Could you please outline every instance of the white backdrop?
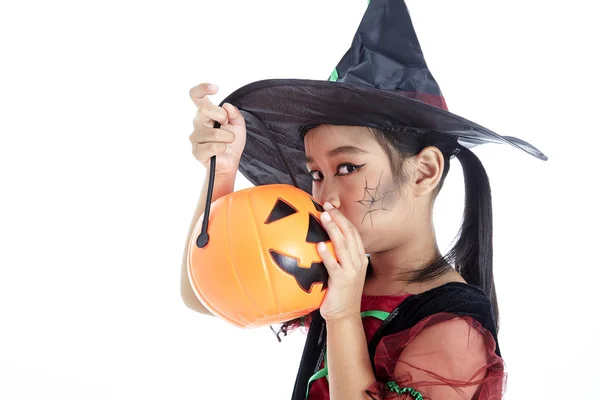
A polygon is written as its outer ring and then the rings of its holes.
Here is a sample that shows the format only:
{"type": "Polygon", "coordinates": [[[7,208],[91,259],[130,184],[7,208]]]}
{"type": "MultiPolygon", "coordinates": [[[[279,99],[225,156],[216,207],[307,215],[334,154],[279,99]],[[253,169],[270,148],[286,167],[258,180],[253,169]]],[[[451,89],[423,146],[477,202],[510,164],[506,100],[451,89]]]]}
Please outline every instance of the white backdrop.
{"type": "MultiPolygon", "coordinates": [[[[219,320],[189,311],[179,297],[180,264],[186,235],[205,173],[192,155],[189,141],[195,110],[187,91],[200,82],[217,83],[221,89],[212,101],[217,102],[239,86],[260,79],[279,77],[326,79],[348,47],[365,9],[366,0],[241,1],[23,1],[0,4],[0,399],[232,399],[236,398],[289,399],[303,345],[303,335],[298,332],[278,343],[269,329],[239,330],[219,320]]],[[[505,399],[562,398],[570,393],[586,399],[600,398],[597,338],[600,334],[597,320],[598,238],[597,155],[598,147],[596,55],[597,24],[587,2],[507,1],[494,3],[477,1],[413,0],[408,3],[427,61],[452,111],[501,133],[523,138],[543,150],[551,159],[545,163],[507,146],[486,145],[475,150],[488,170],[493,190],[495,226],[495,275],[501,311],[500,341],[509,376],[505,399]]],[[[436,208],[436,225],[441,247],[446,249],[458,229],[462,211],[463,182],[459,163],[455,161],[436,208]]],[[[250,186],[240,175],[236,188],[250,186]]]]}

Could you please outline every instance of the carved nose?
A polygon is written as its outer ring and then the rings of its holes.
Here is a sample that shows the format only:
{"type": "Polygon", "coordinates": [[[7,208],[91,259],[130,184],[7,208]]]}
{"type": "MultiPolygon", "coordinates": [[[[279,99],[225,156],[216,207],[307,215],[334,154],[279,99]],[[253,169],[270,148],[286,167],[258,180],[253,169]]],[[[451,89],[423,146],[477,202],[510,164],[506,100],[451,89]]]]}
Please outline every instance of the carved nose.
{"type": "Polygon", "coordinates": [[[331,240],[330,239],[326,231],[321,224],[317,218],[311,213],[309,213],[309,219],[308,230],[306,238],[306,242],[311,243],[327,242],[331,240]]]}

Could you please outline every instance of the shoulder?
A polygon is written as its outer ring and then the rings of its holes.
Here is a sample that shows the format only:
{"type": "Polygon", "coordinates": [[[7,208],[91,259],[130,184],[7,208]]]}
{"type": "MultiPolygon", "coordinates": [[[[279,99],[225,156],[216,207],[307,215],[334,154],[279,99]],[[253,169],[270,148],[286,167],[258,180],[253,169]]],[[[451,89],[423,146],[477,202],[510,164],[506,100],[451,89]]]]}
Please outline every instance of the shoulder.
{"type": "Polygon", "coordinates": [[[474,313],[483,316],[492,313],[490,297],[478,287],[461,281],[449,281],[419,293],[414,294],[407,299],[405,309],[413,308],[418,309],[420,314],[432,314],[438,312],[474,313]]]}
{"type": "Polygon", "coordinates": [[[496,337],[496,323],[490,298],[483,290],[476,286],[462,282],[457,282],[451,281],[432,289],[409,298],[410,302],[406,302],[405,307],[405,312],[409,315],[413,315],[413,321],[416,322],[433,315],[446,313],[458,316],[467,316],[477,321],[488,330],[496,337]]]}
{"type": "MultiPolygon", "coordinates": [[[[403,386],[417,386],[422,394],[432,398],[457,399],[472,399],[479,390],[489,394],[501,394],[505,375],[503,360],[494,352],[495,341],[491,334],[470,317],[449,315],[434,315],[424,324],[420,324],[416,332],[404,332],[405,339],[395,365],[390,367],[390,371],[397,382],[403,386]]],[[[485,396],[476,398],[489,398],[485,396]]]]}
{"type": "MultiPolygon", "coordinates": [[[[479,287],[461,282],[448,282],[444,284],[418,294],[412,295],[403,301],[392,313],[378,334],[376,340],[380,340],[384,336],[390,335],[413,328],[418,325],[422,325],[424,321],[429,321],[432,316],[452,316],[465,317],[489,331],[497,344],[497,335],[495,319],[490,299],[479,287]]],[[[498,345],[496,354],[500,355],[500,350],[498,345]]]]}
{"type": "Polygon", "coordinates": [[[479,324],[468,317],[461,317],[454,315],[443,315],[437,314],[418,325],[414,331],[411,339],[404,349],[401,358],[405,360],[409,359],[413,360],[422,358],[422,362],[443,363],[451,369],[459,370],[460,364],[468,360],[480,363],[486,361],[486,342],[493,342],[493,338],[489,337],[479,324]]]}

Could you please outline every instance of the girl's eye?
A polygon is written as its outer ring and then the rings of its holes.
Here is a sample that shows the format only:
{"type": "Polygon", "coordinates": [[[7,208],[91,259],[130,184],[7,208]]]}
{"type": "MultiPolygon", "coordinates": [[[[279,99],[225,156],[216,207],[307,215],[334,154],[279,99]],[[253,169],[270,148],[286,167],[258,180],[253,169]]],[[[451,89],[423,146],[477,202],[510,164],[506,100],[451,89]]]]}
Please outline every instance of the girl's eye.
{"type": "Polygon", "coordinates": [[[309,172],[310,176],[311,175],[313,181],[321,181],[323,178],[323,176],[321,172],[319,171],[314,170],[309,172]]]}
{"type": "MultiPolygon", "coordinates": [[[[360,165],[356,165],[345,163],[346,164],[341,164],[337,167],[337,171],[335,176],[342,176],[350,174],[361,168],[366,164],[360,165]]],[[[311,175],[313,181],[318,182],[322,181],[324,178],[323,174],[319,171],[313,170],[308,173],[311,175]]]]}
{"type": "Polygon", "coordinates": [[[337,171],[336,175],[345,175],[353,172],[359,168],[358,166],[350,164],[343,164],[338,167],[338,173],[337,171]]]}

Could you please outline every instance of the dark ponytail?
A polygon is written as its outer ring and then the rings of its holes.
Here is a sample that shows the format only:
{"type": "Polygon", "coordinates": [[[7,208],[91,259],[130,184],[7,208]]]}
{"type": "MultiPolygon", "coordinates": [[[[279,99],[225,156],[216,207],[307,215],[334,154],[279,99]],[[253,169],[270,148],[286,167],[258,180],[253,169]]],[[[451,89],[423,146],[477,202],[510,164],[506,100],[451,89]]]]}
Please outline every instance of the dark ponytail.
{"type": "Polygon", "coordinates": [[[456,156],[460,162],[463,170],[465,185],[465,204],[462,224],[460,230],[458,239],[447,255],[453,261],[456,269],[468,283],[479,287],[490,297],[497,329],[499,328],[499,313],[493,274],[493,247],[492,242],[493,232],[491,192],[488,177],[484,168],[477,156],[465,147],[459,146],[456,156]]]}
{"type": "Polygon", "coordinates": [[[437,196],[443,185],[449,171],[451,158],[455,156],[460,162],[463,170],[465,185],[465,204],[462,224],[453,246],[448,253],[416,272],[412,282],[425,281],[438,277],[451,268],[448,264],[452,264],[466,282],[482,289],[489,296],[497,331],[499,327],[499,311],[493,275],[493,247],[492,243],[493,229],[491,194],[489,179],[483,166],[475,154],[458,143],[456,137],[447,134],[415,128],[401,127],[388,130],[371,129],[374,135],[388,156],[395,176],[399,178],[398,184],[402,184],[403,176],[402,166],[405,160],[417,154],[427,146],[436,146],[444,155],[444,168],[441,179],[435,194],[437,196]]]}

